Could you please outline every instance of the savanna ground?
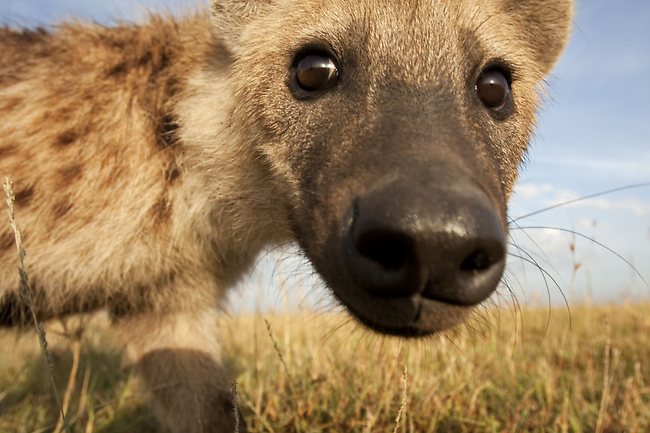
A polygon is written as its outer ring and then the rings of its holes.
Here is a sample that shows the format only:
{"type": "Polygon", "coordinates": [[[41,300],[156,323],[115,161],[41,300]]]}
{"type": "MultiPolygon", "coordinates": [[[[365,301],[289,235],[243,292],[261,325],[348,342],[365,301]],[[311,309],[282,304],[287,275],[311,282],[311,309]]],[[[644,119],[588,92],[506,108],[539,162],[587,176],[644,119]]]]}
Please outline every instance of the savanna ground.
{"type": "MultiPolygon", "coordinates": [[[[626,305],[572,308],[569,315],[566,309],[484,310],[467,326],[441,337],[407,342],[376,336],[351,323],[346,315],[333,313],[306,313],[227,316],[214,331],[221,334],[229,368],[237,378],[237,396],[250,432],[650,432],[650,305],[626,305]]],[[[70,432],[156,432],[156,426],[133,372],[121,364],[120,349],[111,345],[104,317],[85,318],[83,335],[77,338],[77,319],[67,322],[67,332],[59,322],[47,326],[55,380],[68,415],[70,432]]],[[[15,333],[0,332],[0,433],[66,431],[57,426],[58,408],[34,331],[17,338],[15,333]]]]}

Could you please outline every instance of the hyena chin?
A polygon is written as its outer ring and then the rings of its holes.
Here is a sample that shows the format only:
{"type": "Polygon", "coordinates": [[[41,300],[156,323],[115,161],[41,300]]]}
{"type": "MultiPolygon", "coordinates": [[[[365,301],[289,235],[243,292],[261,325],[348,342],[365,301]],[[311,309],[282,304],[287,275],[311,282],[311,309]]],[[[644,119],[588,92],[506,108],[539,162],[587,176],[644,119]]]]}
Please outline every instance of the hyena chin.
{"type": "MultiPolygon", "coordinates": [[[[507,226],[506,207],[534,125],[540,85],[562,51],[571,28],[571,0],[213,0],[211,12],[178,19],[152,17],[146,24],[113,26],[63,24],[47,30],[0,30],[0,175],[11,175],[15,182],[17,219],[24,232],[36,309],[41,319],[106,308],[128,354],[152,391],[154,408],[162,424],[174,432],[224,432],[234,430],[231,397],[215,337],[214,320],[220,298],[249,268],[262,247],[296,241],[340,301],[362,322],[376,331],[408,337],[428,335],[456,325],[493,292],[504,272],[507,226]]],[[[10,230],[0,229],[0,325],[19,325],[27,308],[18,293],[17,259],[10,230]]]]}

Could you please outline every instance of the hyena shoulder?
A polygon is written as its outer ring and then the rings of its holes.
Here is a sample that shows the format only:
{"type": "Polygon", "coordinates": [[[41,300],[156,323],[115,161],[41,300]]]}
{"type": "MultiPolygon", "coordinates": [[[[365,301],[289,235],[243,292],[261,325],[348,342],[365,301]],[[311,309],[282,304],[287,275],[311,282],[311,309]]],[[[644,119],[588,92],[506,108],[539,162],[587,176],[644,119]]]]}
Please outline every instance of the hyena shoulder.
{"type": "MultiPolygon", "coordinates": [[[[181,144],[180,131],[183,121],[179,101],[190,96],[188,81],[205,65],[218,81],[223,68],[219,47],[210,37],[210,20],[205,14],[178,20],[152,18],[147,24],[111,27],[83,24],[66,24],[50,30],[0,30],[0,44],[0,174],[13,177],[17,217],[24,234],[34,289],[40,293],[44,318],[114,304],[117,310],[161,304],[163,298],[158,292],[200,275],[211,288],[208,294],[178,293],[178,302],[190,305],[193,298],[208,300],[224,289],[214,281],[217,272],[220,282],[233,278],[250,258],[232,260],[228,242],[217,251],[218,238],[233,236],[226,231],[245,221],[224,221],[218,226],[211,223],[207,206],[211,194],[224,197],[242,193],[221,182],[222,190],[206,191],[202,164],[195,164],[203,152],[181,144]],[[232,263],[233,271],[221,269],[222,260],[232,263]]],[[[12,232],[4,224],[0,230],[0,258],[9,265],[1,268],[0,295],[16,293],[15,265],[17,258],[12,232]]],[[[243,161],[227,161],[210,170],[238,171],[243,161]]],[[[175,297],[169,292],[165,304],[175,297]]]]}

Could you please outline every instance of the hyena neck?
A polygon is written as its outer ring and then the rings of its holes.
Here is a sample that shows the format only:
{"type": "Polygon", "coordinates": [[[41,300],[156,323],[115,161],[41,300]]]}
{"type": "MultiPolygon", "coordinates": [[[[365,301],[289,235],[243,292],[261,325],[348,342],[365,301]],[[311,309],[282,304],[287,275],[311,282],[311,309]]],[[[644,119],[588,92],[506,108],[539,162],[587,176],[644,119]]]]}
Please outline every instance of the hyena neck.
{"type": "MultiPolygon", "coordinates": [[[[178,72],[184,74],[184,89],[174,103],[174,112],[178,119],[178,158],[187,177],[179,195],[194,212],[196,235],[201,233],[210,239],[225,269],[237,269],[228,279],[229,284],[248,268],[254,258],[265,246],[276,245],[290,240],[290,231],[282,198],[275,185],[269,169],[260,157],[254,143],[242,139],[237,129],[233,127],[231,116],[236,104],[230,81],[230,68],[234,60],[224,47],[218,36],[213,34],[209,17],[201,16],[198,21],[203,28],[201,35],[203,44],[196,47],[188,46],[183,55],[191,57],[191,70],[178,72]]],[[[190,37],[184,44],[193,45],[190,37]]],[[[184,224],[181,218],[175,224],[184,224]]]]}

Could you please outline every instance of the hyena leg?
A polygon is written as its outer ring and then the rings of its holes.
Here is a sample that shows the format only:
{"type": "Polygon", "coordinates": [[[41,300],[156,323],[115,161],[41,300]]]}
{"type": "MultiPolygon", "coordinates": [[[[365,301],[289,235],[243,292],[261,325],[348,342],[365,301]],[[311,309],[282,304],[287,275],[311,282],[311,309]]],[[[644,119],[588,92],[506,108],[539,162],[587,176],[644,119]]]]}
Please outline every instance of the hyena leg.
{"type": "Polygon", "coordinates": [[[160,422],[173,433],[235,433],[237,423],[239,432],[246,431],[242,420],[236,420],[230,382],[220,360],[220,352],[216,337],[216,313],[211,310],[199,314],[153,315],[143,315],[119,319],[114,323],[127,349],[127,356],[139,372],[151,394],[153,410],[160,422]]]}

